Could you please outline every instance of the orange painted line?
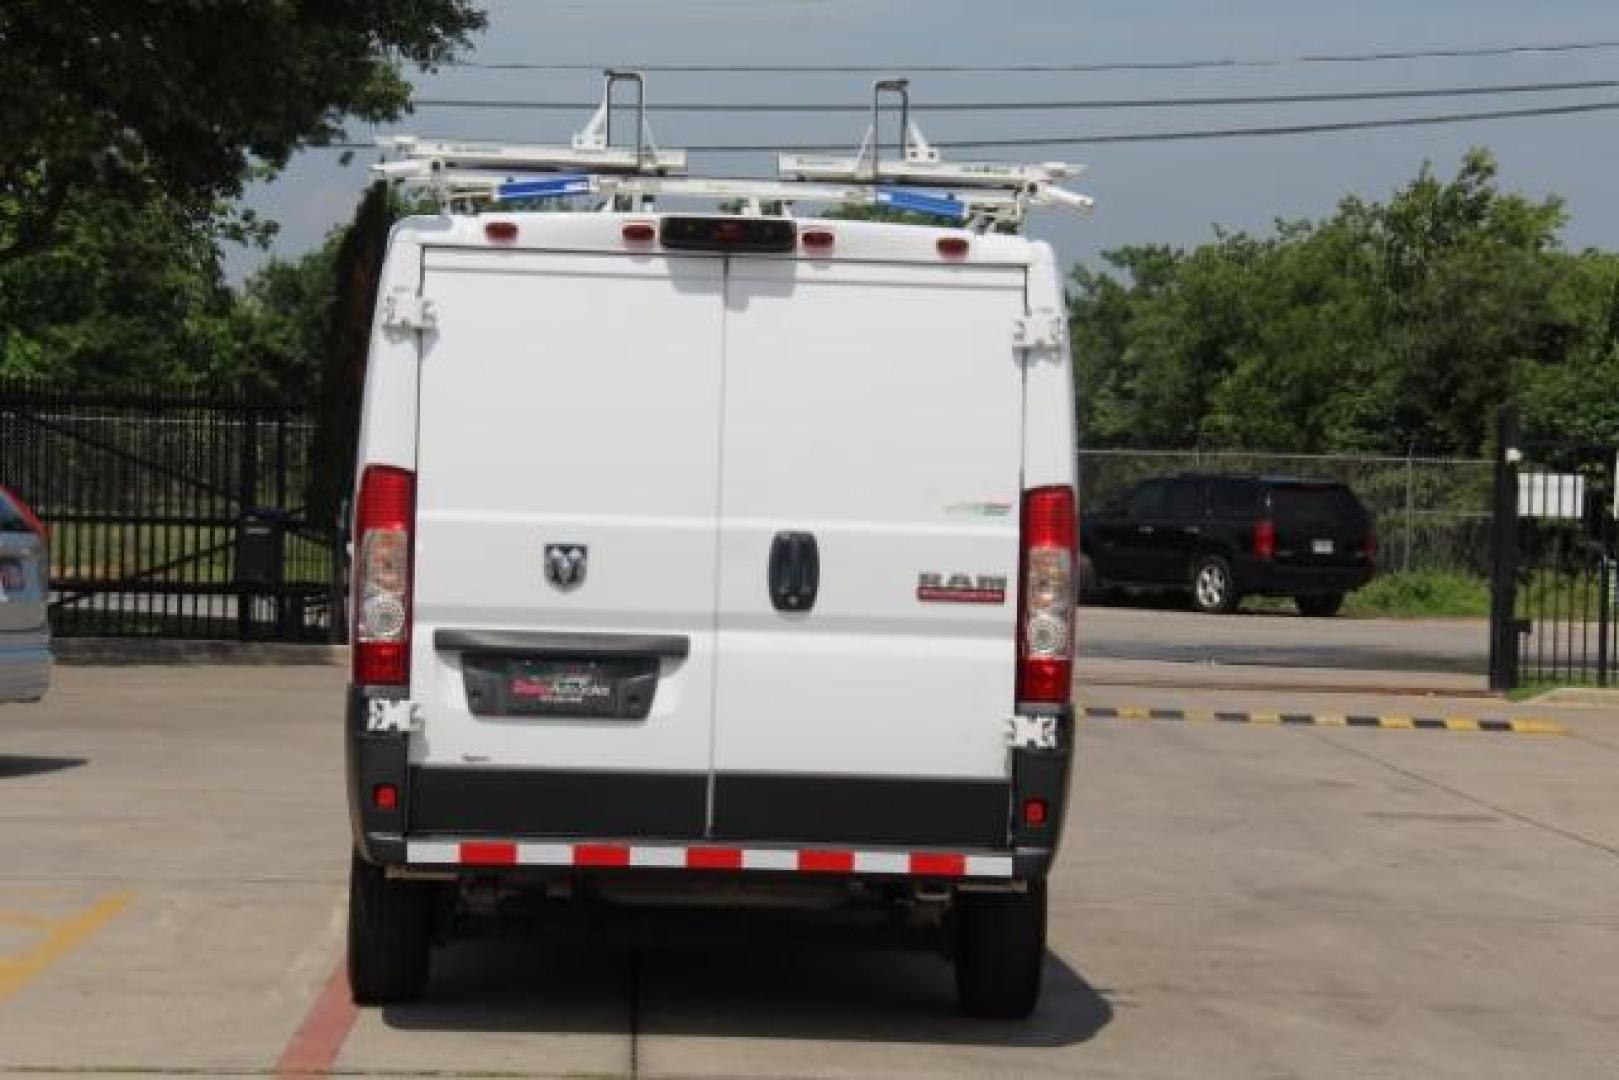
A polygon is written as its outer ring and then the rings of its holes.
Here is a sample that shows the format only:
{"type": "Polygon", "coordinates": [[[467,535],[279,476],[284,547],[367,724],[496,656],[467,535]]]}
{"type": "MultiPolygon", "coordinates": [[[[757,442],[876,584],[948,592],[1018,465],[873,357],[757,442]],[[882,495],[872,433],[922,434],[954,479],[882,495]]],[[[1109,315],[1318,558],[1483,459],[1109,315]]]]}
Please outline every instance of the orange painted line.
{"type": "Polygon", "coordinates": [[[358,1010],[352,1002],[345,961],[340,961],[288,1042],[276,1064],[277,1075],[281,1078],[329,1075],[358,1017],[358,1010]]]}

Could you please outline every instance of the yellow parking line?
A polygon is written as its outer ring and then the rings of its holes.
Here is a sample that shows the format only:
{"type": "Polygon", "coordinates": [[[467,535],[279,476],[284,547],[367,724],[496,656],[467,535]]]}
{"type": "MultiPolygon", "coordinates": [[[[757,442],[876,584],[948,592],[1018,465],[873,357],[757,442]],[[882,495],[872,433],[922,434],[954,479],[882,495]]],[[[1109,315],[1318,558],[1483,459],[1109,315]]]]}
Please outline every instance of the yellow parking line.
{"type": "Polygon", "coordinates": [[[0,1002],[17,992],[32,979],[75,948],[128,905],[134,894],[126,892],[107,897],[79,914],[68,919],[49,923],[45,940],[30,950],[15,957],[0,957],[0,1002]]]}

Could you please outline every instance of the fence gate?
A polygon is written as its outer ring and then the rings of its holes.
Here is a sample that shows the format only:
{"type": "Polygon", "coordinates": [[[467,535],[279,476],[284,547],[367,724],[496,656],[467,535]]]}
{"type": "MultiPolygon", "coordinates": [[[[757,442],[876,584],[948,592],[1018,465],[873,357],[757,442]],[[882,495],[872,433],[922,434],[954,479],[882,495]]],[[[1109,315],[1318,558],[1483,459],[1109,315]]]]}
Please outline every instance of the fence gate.
{"type": "Polygon", "coordinates": [[[206,639],[339,640],[344,623],[343,553],[336,522],[311,521],[302,507],[312,461],[313,420],[303,409],[213,398],[67,393],[26,384],[0,383],[0,480],[16,489],[50,527],[52,631],[61,636],[138,636],[206,639]]]}
{"type": "Polygon", "coordinates": [[[1619,513],[1616,448],[1538,443],[1521,438],[1515,411],[1506,408],[1500,416],[1495,489],[1495,531],[1490,669],[1492,688],[1502,690],[1537,684],[1610,686],[1617,673],[1615,603],[1619,580],[1615,565],[1616,517],[1619,513]]]}

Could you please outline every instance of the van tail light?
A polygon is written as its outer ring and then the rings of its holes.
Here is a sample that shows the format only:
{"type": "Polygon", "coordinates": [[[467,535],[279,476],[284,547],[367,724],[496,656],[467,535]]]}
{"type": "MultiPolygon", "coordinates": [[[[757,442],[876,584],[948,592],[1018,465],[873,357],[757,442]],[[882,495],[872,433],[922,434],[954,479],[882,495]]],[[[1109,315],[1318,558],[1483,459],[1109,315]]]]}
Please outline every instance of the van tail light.
{"type": "Polygon", "coordinates": [[[1274,523],[1269,520],[1262,520],[1255,526],[1254,537],[1254,554],[1259,558],[1267,560],[1274,558],[1276,550],[1276,532],[1274,523]]]}
{"type": "Polygon", "coordinates": [[[42,541],[49,541],[49,528],[45,525],[28,504],[9,487],[0,484],[0,494],[14,506],[18,514],[23,520],[30,532],[42,541]]]}
{"type": "Polygon", "coordinates": [[[1017,703],[1064,704],[1070,700],[1074,650],[1074,592],[1077,521],[1074,489],[1068,486],[1034,488],[1024,493],[1021,528],[1021,576],[1019,597],[1017,703]]]}
{"type": "Polygon", "coordinates": [[[405,686],[409,681],[413,528],[415,513],[415,477],[411,471],[391,466],[367,465],[362,475],[356,519],[353,651],[353,675],[356,685],[405,686]]]}

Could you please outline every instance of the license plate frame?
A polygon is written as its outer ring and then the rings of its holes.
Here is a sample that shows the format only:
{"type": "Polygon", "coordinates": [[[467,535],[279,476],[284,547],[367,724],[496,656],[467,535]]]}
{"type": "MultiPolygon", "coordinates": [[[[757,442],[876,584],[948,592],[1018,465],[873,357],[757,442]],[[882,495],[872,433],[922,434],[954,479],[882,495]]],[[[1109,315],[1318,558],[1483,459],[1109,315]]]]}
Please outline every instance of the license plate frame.
{"type": "Polygon", "coordinates": [[[535,719],[642,720],[650,713],[658,676],[657,659],[648,657],[576,658],[490,654],[468,654],[463,657],[463,675],[469,711],[478,716],[535,719]]]}

